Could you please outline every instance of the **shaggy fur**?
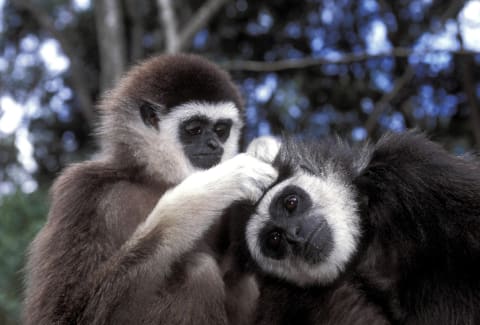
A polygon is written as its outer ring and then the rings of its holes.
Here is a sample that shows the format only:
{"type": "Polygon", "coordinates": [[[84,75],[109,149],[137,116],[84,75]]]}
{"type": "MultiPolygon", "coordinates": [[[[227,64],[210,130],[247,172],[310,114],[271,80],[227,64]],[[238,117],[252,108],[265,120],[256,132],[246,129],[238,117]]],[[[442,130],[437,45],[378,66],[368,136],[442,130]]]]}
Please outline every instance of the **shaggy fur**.
{"type": "MultiPolygon", "coordinates": [[[[313,177],[325,179],[327,173],[334,176],[354,195],[361,236],[354,253],[344,265],[335,280],[306,282],[282,278],[267,269],[258,268],[261,294],[256,316],[258,324],[403,324],[411,325],[430,324],[480,324],[480,167],[475,161],[453,156],[421,134],[409,132],[402,134],[389,134],[376,143],[357,150],[336,139],[310,143],[287,141],[274,163],[280,172],[279,184],[307,171],[313,177]]],[[[317,209],[326,204],[324,195],[311,200],[318,202],[317,209]]],[[[262,265],[262,255],[254,254],[257,265],[262,265]]],[[[313,188],[304,187],[306,193],[319,193],[313,188]]],[[[301,267],[290,262],[289,268],[301,267]]],[[[276,185],[269,191],[275,191],[276,185]]]]}
{"type": "MultiPolygon", "coordinates": [[[[101,106],[102,116],[99,135],[103,148],[96,159],[71,166],[60,175],[51,190],[52,202],[47,222],[31,245],[28,260],[24,321],[25,325],[56,324],[208,324],[246,323],[258,293],[251,277],[243,276],[232,282],[223,279],[230,269],[229,256],[219,255],[220,249],[215,248],[217,232],[224,233],[220,225],[210,229],[210,237],[204,237],[211,226],[220,221],[222,212],[236,200],[257,200],[277,175],[271,166],[243,153],[208,170],[195,172],[190,176],[175,171],[184,163],[168,149],[178,134],[165,135],[162,120],[156,125],[143,123],[149,117],[141,108],[145,101],[158,107],[164,117],[174,113],[176,106],[195,99],[208,103],[208,112],[218,110],[236,113],[238,123],[243,115],[238,93],[225,72],[199,57],[180,55],[156,57],[133,69],[104,100],[101,106]]],[[[239,147],[234,143],[227,153],[230,159],[239,147]]]]}

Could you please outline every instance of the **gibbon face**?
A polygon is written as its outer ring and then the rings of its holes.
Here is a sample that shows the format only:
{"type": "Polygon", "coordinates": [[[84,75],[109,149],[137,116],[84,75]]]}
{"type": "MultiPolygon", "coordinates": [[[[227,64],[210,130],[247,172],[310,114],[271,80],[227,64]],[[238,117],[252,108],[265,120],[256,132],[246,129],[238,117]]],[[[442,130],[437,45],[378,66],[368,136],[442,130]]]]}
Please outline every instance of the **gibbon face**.
{"type": "Polygon", "coordinates": [[[195,168],[206,169],[211,167],[226,159],[233,157],[237,152],[236,147],[238,143],[240,135],[240,129],[242,125],[238,111],[232,103],[216,104],[214,109],[211,105],[192,102],[185,105],[180,109],[178,116],[177,130],[178,138],[189,161],[195,168]],[[189,114],[182,114],[187,111],[189,114]]]}
{"type": "Polygon", "coordinates": [[[238,144],[243,124],[238,110],[232,102],[215,103],[192,101],[176,107],[164,115],[157,113],[154,106],[150,106],[152,113],[143,114],[154,118],[143,119],[146,125],[152,127],[157,134],[157,141],[165,146],[169,145],[173,148],[177,148],[177,156],[183,156],[190,169],[207,169],[225,160],[233,157],[238,151],[238,144]]]}
{"type": "Polygon", "coordinates": [[[247,224],[246,232],[247,244],[252,257],[263,271],[301,286],[316,284],[327,284],[335,280],[344,269],[357,249],[360,238],[360,222],[354,190],[349,180],[350,167],[338,157],[325,155],[318,151],[310,150],[308,146],[302,147],[302,143],[292,144],[287,143],[280,150],[274,164],[280,171],[279,181],[264,196],[259,203],[256,211],[247,224]]]}

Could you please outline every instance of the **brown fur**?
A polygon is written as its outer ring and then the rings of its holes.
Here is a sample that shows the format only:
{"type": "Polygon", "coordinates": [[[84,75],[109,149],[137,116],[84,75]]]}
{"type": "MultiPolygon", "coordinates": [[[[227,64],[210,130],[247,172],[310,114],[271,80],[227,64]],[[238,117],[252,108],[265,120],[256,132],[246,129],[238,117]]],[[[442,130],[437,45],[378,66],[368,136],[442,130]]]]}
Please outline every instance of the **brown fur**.
{"type": "Polygon", "coordinates": [[[143,64],[135,69],[130,71],[125,80],[144,80],[140,83],[125,83],[120,86],[123,93],[130,94],[135,94],[135,97],[141,100],[147,100],[162,104],[165,108],[170,109],[188,101],[203,101],[212,102],[233,101],[238,108],[243,107],[241,98],[237,89],[232,84],[230,77],[226,72],[219,70],[217,66],[208,62],[199,56],[191,55],[177,55],[175,56],[159,56],[151,59],[148,65],[143,64]],[[152,78],[148,80],[143,79],[146,74],[152,78]]]}
{"type": "MultiPolygon", "coordinates": [[[[205,60],[195,56],[158,56],[133,69],[120,84],[103,102],[101,128],[102,151],[97,160],[84,162],[67,168],[56,181],[51,190],[52,202],[47,222],[31,245],[28,261],[24,321],[25,325],[56,324],[211,324],[244,323],[258,293],[251,278],[240,277],[238,282],[225,286],[223,277],[232,263],[222,263],[223,258],[200,238],[194,249],[183,253],[172,263],[166,262],[158,252],[168,234],[168,228],[157,226],[147,233],[136,237],[136,233],[166,191],[175,185],[162,180],[161,173],[153,173],[145,168],[145,157],[136,154],[140,140],[129,142],[129,135],[137,137],[136,124],[131,122],[137,112],[139,101],[144,100],[160,103],[169,109],[188,100],[233,101],[241,111],[240,96],[227,74],[205,60]],[[239,319],[228,319],[234,314],[230,310],[237,310],[239,319]]],[[[212,236],[223,229],[210,232],[212,236]]],[[[196,216],[178,216],[186,219],[196,216]]]]}

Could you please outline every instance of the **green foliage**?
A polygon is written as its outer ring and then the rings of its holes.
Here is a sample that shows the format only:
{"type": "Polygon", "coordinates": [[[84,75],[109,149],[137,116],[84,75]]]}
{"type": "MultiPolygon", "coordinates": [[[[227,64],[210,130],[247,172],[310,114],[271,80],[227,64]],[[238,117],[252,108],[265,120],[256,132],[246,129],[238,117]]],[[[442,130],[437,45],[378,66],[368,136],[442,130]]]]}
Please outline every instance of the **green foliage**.
{"type": "Polygon", "coordinates": [[[19,192],[12,195],[1,198],[0,203],[0,259],[2,262],[0,264],[0,323],[5,325],[16,324],[19,322],[22,296],[23,282],[23,269],[27,247],[44,222],[47,214],[48,206],[46,191],[39,190],[32,194],[26,194],[19,192]]]}

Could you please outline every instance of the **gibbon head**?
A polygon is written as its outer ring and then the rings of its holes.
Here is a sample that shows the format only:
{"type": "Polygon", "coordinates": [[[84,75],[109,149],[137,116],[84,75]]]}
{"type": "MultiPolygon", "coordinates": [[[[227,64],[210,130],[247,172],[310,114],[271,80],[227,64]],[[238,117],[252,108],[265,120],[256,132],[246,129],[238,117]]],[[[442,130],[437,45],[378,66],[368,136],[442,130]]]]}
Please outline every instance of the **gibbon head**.
{"type": "Polygon", "coordinates": [[[144,166],[147,174],[172,183],[177,183],[194,171],[208,168],[232,157],[237,153],[244,123],[244,110],[239,92],[227,73],[212,63],[197,55],[163,55],[152,58],[134,67],[125,75],[114,89],[106,94],[100,106],[101,118],[99,131],[103,153],[112,159],[144,166]]]}
{"type": "Polygon", "coordinates": [[[264,196],[259,202],[256,211],[247,222],[246,235],[247,245],[251,255],[258,266],[266,273],[301,286],[316,284],[327,284],[335,280],[346,267],[357,250],[361,234],[360,219],[353,180],[368,158],[361,158],[367,153],[353,152],[351,148],[337,139],[327,140],[320,143],[308,143],[285,139],[273,164],[279,171],[279,180],[264,196]]]}

